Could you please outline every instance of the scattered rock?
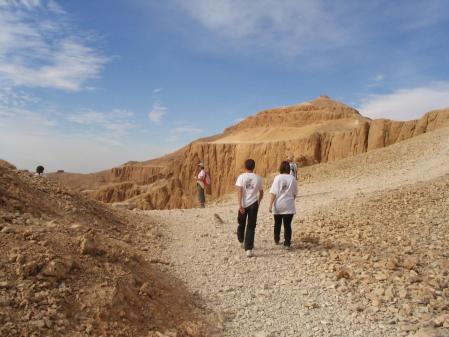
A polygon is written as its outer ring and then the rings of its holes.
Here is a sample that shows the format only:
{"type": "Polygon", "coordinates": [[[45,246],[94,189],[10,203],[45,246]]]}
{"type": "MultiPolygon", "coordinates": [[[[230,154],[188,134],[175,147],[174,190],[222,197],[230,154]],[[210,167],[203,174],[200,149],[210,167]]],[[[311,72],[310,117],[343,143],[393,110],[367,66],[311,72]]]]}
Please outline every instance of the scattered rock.
{"type": "Polygon", "coordinates": [[[64,260],[60,259],[56,259],[49,262],[44,266],[41,272],[43,276],[53,277],[57,280],[61,280],[67,277],[68,273],[72,270],[73,266],[73,262],[70,260],[66,259],[64,260]]]}
{"type": "Polygon", "coordinates": [[[405,257],[403,264],[402,263],[403,268],[410,270],[415,269],[417,267],[418,263],[418,259],[415,257],[407,257],[406,259],[405,257]]]}
{"type": "Polygon", "coordinates": [[[337,280],[344,279],[350,279],[350,274],[348,270],[346,269],[341,269],[336,272],[336,276],[337,280]]]}
{"type": "Polygon", "coordinates": [[[438,329],[430,327],[426,327],[420,329],[416,332],[415,337],[449,337],[449,330],[447,329],[438,329]]]}
{"type": "Polygon", "coordinates": [[[2,228],[0,232],[3,233],[8,234],[12,234],[16,233],[17,230],[16,227],[12,226],[6,226],[2,228]]]}
{"type": "Polygon", "coordinates": [[[221,218],[219,214],[215,213],[214,214],[214,218],[219,224],[223,224],[225,223],[223,219],[221,218]]]}
{"type": "Polygon", "coordinates": [[[80,243],[80,250],[82,254],[95,256],[96,255],[101,255],[105,253],[103,249],[100,248],[97,236],[91,233],[87,233],[81,238],[80,243]]]}
{"type": "Polygon", "coordinates": [[[308,302],[303,305],[308,309],[316,309],[320,307],[319,304],[318,304],[314,302],[308,302]]]}

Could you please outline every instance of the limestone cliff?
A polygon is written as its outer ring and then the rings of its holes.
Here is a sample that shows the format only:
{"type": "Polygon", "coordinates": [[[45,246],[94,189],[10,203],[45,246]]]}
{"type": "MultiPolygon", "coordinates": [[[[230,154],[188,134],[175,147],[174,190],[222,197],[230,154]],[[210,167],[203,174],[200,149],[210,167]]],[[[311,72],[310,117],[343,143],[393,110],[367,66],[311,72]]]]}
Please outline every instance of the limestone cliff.
{"type": "Polygon", "coordinates": [[[232,191],[235,179],[241,169],[244,160],[250,157],[256,160],[256,172],[264,177],[276,171],[280,162],[291,157],[302,166],[341,159],[398,142],[444,126],[449,125],[449,109],[428,112],[421,119],[403,122],[383,119],[374,120],[361,116],[357,110],[326,97],[321,97],[310,102],[260,112],[225,130],[222,134],[195,141],[172,154],[158,159],[139,163],[133,162],[105,171],[87,175],[77,175],[60,173],[51,177],[82,191],[94,198],[106,202],[127,202],[129,208],[137,207],[142,209],[187,208],[195,205],[195,175],[198,163],[203,160],[213,179],[209,192],[209,199],[214,199],[232,191]]]}

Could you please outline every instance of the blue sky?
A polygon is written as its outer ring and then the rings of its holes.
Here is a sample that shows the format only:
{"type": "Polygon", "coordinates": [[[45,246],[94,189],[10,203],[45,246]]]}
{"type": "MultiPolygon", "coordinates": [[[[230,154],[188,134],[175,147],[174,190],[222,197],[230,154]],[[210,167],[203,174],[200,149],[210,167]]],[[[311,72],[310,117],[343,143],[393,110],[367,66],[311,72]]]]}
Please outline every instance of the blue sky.
{"type": "Polygon", "coordinates": [[[413,119],[434,108],[449,107],[449,2],[444,0],[353,1],[303,0],[168,0],[164,1],[124,0],[68,1],[46,0],[0,0],[0,156],[21,168],[33,169],[41,163],[49,170],[64,169],[68,171],[87,172],[109,168],[130,160],[144,160],[170,152],[194,139],[217,133],[239,120],[262,109],[308,101],[323,93],[352,105],[371,118],[413,119]]]}

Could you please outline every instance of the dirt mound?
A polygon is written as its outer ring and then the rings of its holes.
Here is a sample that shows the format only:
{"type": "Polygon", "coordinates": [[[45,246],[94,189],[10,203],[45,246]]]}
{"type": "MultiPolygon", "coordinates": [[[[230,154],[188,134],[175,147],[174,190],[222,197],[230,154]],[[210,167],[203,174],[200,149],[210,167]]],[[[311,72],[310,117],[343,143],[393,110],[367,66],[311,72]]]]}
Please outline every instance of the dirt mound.
{"type": "Polygon", "coordinates": [[[203,314],[178,281],[166,275],[158,265],[159,245],[159,235],[150,220],[111,209],[70,191],[43,177],[14,170],[12,166],[1,163],[0,172],[0,336],[6,336],[146,336],[175,336],[203,336],[205,327],[198,318],[203,314]]]}
{"type": "Polygon", "coordinates": [[[16,169],[16,167],[8,162],[4,160],[0,159],[0,167],[6,168],[9,169],[16,169]]]}
{"type": "Polygon", "coordinates": [[[334,101],[327,97],[321,97],[313,101],[296,105],[263,111],[225,130],[222,134],[198,140],[170,155],[151,161],[127,164],[110,170],[87,175],[76,175],[64,173],[55,174],[50,177],[101,201],[111,203],[127,203],[129,208],[137,207],[143,209],[186,208],[195,206],[195,182],[193,178],[199,161],[204,161],[212,177],[209,200],[222,196],[232,191],[235,180],[245,159],[250,157],[256,160],[256,170],[259,175],[266,176],[276,171],[281,160],[293,157],[295,161],[305,166],[326,162],[331,162],[390,145],[442,127],[449,124],[449,109],[429,112],[420,119],[404,122],[381,119],[372,121],[362,116],[354,109],[342,103],[334,101]]]}

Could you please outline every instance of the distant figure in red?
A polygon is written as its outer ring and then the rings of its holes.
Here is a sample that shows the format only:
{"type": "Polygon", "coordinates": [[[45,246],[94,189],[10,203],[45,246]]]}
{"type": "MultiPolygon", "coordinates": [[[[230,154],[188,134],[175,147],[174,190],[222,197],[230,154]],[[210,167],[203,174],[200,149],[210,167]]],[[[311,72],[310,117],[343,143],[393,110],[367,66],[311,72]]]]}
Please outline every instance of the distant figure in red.
{"type": "Polygon", "coordinates": [[[199,171],[199,172],[196,178],[196,184],[198,201],[200,206],[200,208],[205,208],[205,190],[206,186],[205,185],[206,173],[205,171],[203,162],[198,163],[199,171]]]}

